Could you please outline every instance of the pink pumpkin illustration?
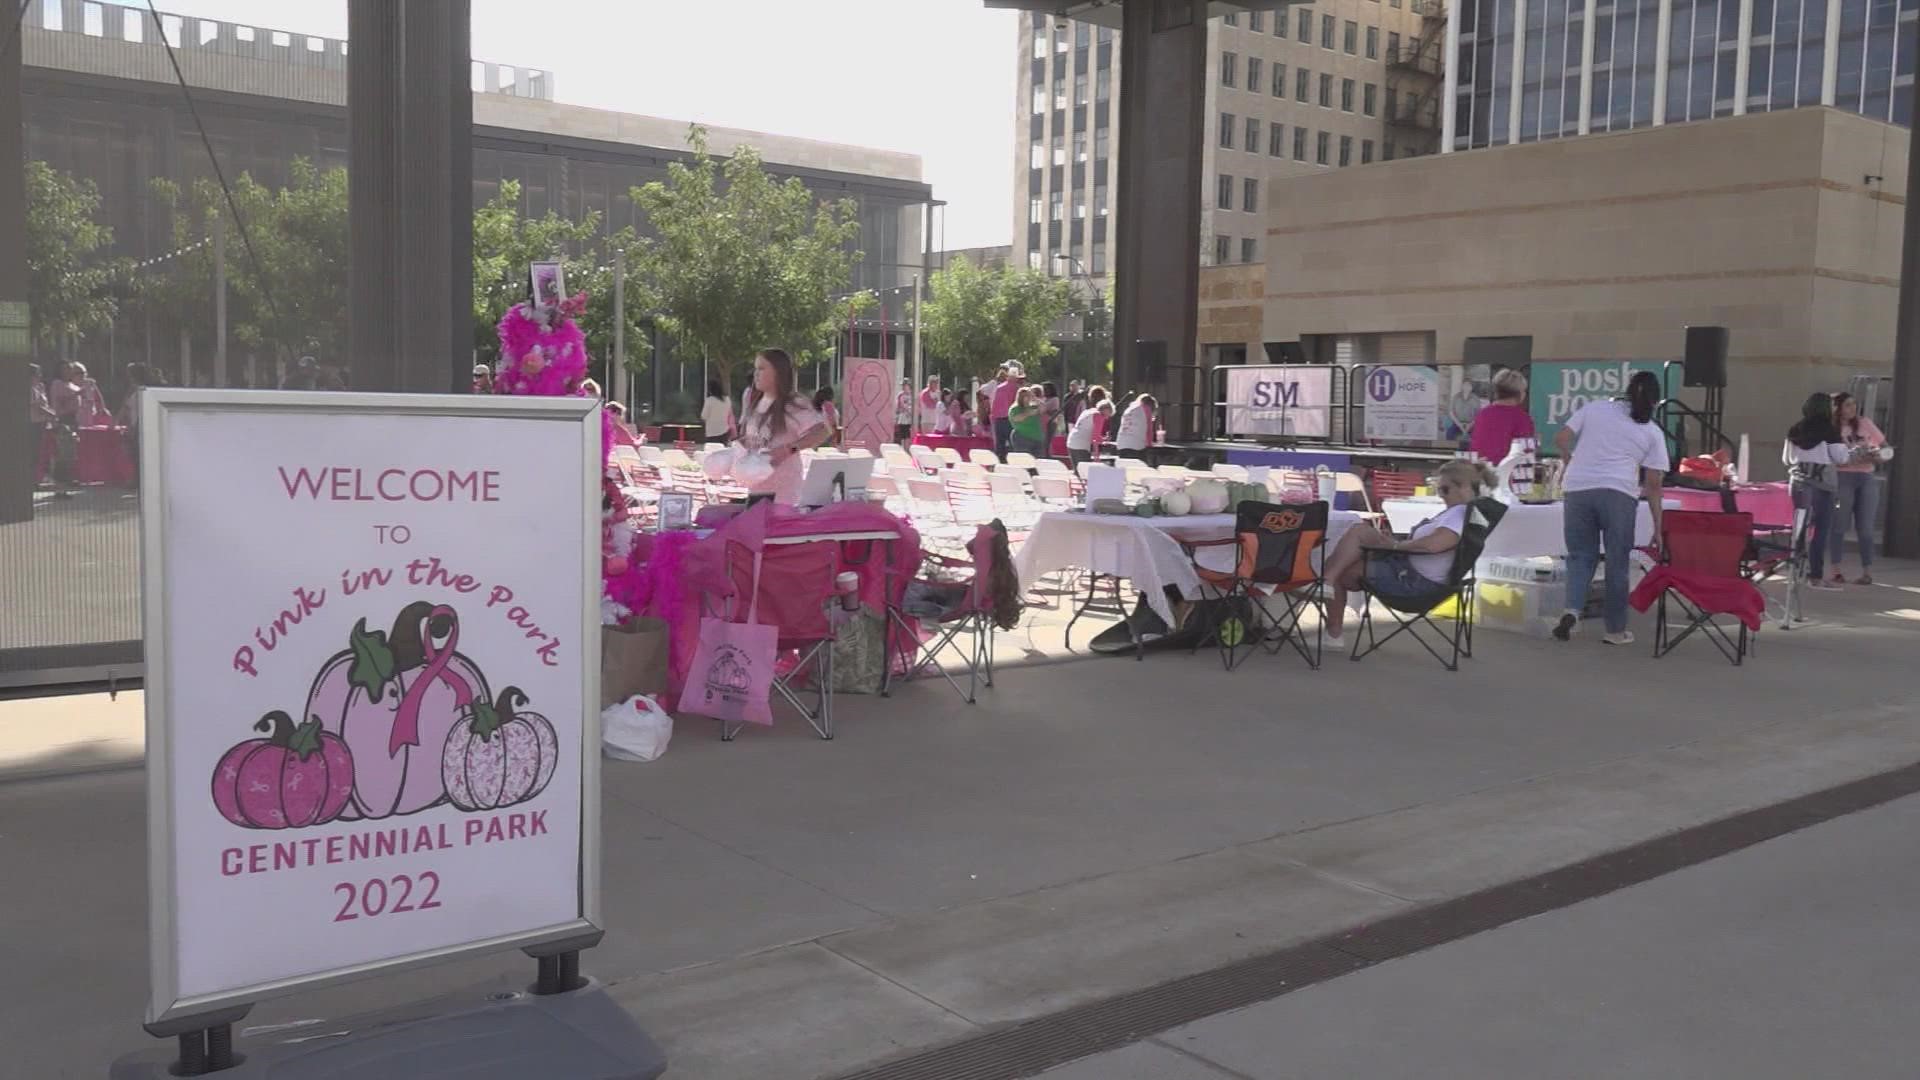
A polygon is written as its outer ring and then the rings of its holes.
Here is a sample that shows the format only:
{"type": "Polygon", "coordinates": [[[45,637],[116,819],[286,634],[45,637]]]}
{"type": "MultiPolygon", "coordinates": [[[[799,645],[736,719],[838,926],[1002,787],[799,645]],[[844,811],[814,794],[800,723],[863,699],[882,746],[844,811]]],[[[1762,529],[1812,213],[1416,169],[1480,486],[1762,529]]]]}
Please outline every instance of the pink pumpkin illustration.
{"type": "Polygon", "coordinates": [[[287,712],[277,710],[267,713],[254,727],[268,737],[244,741],[225,752],[215,768],[211,790],[216,808],[229,821],[242,827],[268,829],[302,828],[334,821],[348,804],[354,787],[354,765],[351,753],[341,738],[324,731],[318,717],[296,727],[287,712]]]}
{"type": "Polygon", "coordinates": [[[474,702],[487,700],[488,688],[479,668],[457,651],[458,619],[452,608],[417,601],[402,610],[391,633],[367,630],[363,619],[351,630],[348,648],[324,664],[309,693],[306,709],[347,744],[355,758],[354,790],[346,816],[369,819],[415,813],[437,804],[446,797],[437,762],[448,736],[474,702]]]}
{"type": "Polygon", "coordinates": [[[551,723],[541,714],[519,711],[529,700],[518,687],[507,686],[494,704],[476,700],[467,721],[455,728],[447,740],[442,757],[442,776],[449,801],[463,811],[491,810],[528,801],[544,790],[554,773],[559,750],[557,736],[551,723]]]}

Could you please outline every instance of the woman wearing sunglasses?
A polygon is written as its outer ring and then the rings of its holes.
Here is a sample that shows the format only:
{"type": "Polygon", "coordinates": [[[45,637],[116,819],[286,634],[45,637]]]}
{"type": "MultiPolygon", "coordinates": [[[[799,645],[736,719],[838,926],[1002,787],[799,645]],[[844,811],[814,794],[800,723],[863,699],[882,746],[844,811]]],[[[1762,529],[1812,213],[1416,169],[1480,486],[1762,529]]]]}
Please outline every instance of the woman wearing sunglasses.
{"type": "Polygon", "coordinates": [[[1445,508],[1413,527],[1406,540],[1398,540],[1368,524],[1356,524],[1345,532],[1326,559],[1323,577],[1332,590],[1324,630],[1326,647],[1338,650],[1345,644],[1342,637],[1348,592],[1359,590],[1392,599],[1426,594],[1445,582],[1452,567],[1453,551],[1465,529],[1469,503],[1497,486],[1497,476],[1486,464],[1455,459],[1442,466],[1433,481],[1445,508]]]}

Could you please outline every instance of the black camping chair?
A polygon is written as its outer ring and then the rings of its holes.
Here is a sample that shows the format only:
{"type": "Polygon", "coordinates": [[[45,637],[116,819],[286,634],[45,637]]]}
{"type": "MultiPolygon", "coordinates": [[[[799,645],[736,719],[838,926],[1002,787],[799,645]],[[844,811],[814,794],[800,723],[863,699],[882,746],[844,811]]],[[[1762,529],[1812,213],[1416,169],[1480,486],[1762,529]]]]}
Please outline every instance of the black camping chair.
{"type": "Polygon", "coordinates": [[[1316,611],[1324,624],[1322,567],[1329,516],[1329,503],[1279,504],[1244,501],[1237,506],[1235,535],[1228,539],[1182,542],[1205,594],[1195,615],[1202,620],[1202,632],[1194,639],[1194,652],[1209,641],[1219,646],[1224,666],[1231,671],[1243,654],[1262,644],[1274,655],[1290,644],[1312,668],[1319,668],[1322,629],[1316,624],[1314,640],[1309,643],[1299,622],[1304,611],[1316,611]],[[1198,551],[1232,545],[1235,565],[1228,571],[1215,570],[1199,563],[1198,551]],[[1283,610],[1276,615],[1268,605],[1277,599],[1283,610]]]}
{"type": "MultiPolygon", "coordinates": [[[[1368,594],[1369,603],[1364,606],[1349,659],[1357,661],[1403,633],[1408,633],[1449,671],[1457,671],[1461,656],[1472,657],[1472,628],[1475,591],[1475,567],[1490,533],[1507,511],[1505,505],[1490,497],[1482,497],[1469,504],[1466,527],[1458,542],[1446,581],[1416,596],[1391,598],[1368,594]],[[1457,601],[1452,630],[1442,629],[1431,620],[1431,612],[1449,600],[1457,601]],[[1376,637],[1372,608],[1376,602],[1386,609],[1397,625],[1383,637],[1376,637]],[[1438,637],[1438,646],[1421,631],[1422,625],[1438,637]]],[[[1385,553],[1368,550],[1366,559],[1385,553]]]]}

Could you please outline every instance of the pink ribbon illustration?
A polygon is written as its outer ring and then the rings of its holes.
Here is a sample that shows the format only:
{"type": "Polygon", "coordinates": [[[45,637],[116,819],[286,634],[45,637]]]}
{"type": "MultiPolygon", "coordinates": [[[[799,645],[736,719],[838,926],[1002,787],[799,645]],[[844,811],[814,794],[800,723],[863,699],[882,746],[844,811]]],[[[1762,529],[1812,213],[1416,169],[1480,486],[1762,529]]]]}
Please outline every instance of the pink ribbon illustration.
{"type": "Polygon", "coordinates": [[[423,617],[420,635],[423,655],[427,663],[422,673],[406,690],[397,707],[390,734],[389,755],[396,756],[404,746],[419,746],[419,711],[427,689],[436,678],[444,682],[453,690],[458,707],[465,708],[472,704],[472,691],[463,678],[456,677],[447,671],[456,650],[458,635],[457,614],[449,607],[442,605],[433,608],[423,617]],[[449,618],[450,627],[444,648],[436,648],[432,635],[431,624],[433,619],[443,615],[449,618]]]}

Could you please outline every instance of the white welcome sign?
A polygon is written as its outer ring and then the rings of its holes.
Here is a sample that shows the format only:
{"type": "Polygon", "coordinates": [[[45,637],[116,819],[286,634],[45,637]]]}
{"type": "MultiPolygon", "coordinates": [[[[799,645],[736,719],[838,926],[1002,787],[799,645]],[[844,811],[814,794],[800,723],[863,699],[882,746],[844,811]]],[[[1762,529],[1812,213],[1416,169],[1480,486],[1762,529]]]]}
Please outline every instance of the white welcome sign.
{"type": "Polygon", "coordinates": [[[152,1023],[197,1015],[299,988],[473,952],[567,941],[598,929],[598,894],[599,420],[591,400],[150,389],[143,395],[143,582],[147,679],[152,1023]]]}

